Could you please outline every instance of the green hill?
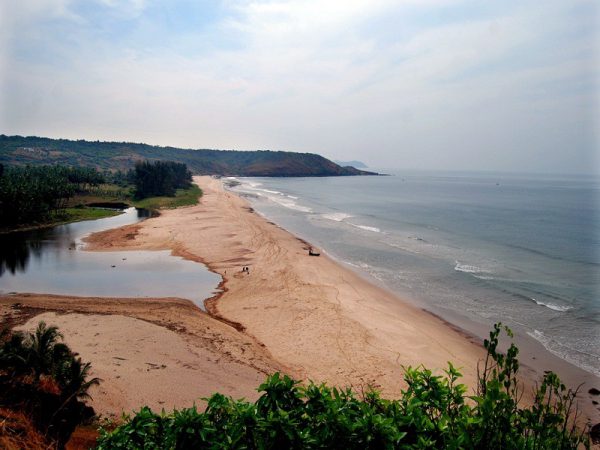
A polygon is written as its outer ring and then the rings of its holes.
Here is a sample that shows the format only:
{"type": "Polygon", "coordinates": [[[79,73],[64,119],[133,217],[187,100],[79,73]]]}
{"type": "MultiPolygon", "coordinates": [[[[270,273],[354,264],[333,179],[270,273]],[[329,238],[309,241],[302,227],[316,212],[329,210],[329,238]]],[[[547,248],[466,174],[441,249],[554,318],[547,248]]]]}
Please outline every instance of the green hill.
{"type": "Polygon", "coordinates": [[[88,141],[0,135],[0,163],[12,165],[31,165],[56,164],[94,167],[101,170],[126,170],[132,168],[138,160],[167,160],[185,163],[194,174],[212,174],[228,176],[275,176],[282,177],[305,176],[328,176],[375,175],[375,173],[359,170],[352,167],[342,167],[317,154],[262,150],[256,151],[241,151],[198,149],[198,150],[156,146],[137,143],[88,141]]]}

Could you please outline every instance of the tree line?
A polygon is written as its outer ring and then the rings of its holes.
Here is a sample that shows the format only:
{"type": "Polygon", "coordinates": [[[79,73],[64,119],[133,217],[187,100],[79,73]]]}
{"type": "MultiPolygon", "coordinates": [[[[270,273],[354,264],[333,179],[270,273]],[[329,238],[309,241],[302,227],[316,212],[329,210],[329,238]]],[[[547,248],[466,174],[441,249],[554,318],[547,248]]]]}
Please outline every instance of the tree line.
{"type": "Polygon", "coordinates": [[[186,164],[169,161],[143,161],[137,163],[128,176],[133,182],[135,189],[134,195],[137,199],[155,196],[174,196],[177,189],[184,189],[191,186],[192,174],[187,168],[186,164]]]}
{"type": "Polygon", "coordinates": [[[100,185],[107,183],[116,184],[126,189],[133,187],[133,196],[138,199],[155,196],[174,196],[177,189],[190,187],[192,176],[185,164],[168,161],[142,162],[136,163],[135,168],[125,172],[102,172],[90,167],[72,167],[57,165],[33,166],[14,166],[6,167],[0,163],[0,227],[8,227],[26,224],[46,222],[64,210],[75,195],[88,193],[102,195],[100,185]]]}
{"type": "Polygon", "coordinates": [[[77,193],[84,192],[105,181],[103,174],[92,168],[83,167],[49,166],[4,167],[0,164],[0,226],[8,226],[38,222],[42,222],[66,207],[69,199],[77,193]]]}

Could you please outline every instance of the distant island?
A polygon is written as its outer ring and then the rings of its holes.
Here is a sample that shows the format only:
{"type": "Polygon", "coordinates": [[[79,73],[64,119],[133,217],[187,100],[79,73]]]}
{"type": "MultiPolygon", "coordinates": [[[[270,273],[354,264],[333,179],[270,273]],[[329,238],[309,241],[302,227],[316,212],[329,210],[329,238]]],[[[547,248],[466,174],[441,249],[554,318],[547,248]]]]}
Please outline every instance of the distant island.
{"type": "Polygon", "coordinates": [[[345,167],[352,167],[357,169],[361,169],[369,167],[364,163],[360,161],[355,160],[349,161],[344,161],[334,160],[334,162],[340,166],[345,167]]]}
{"type": "Polygon", "coordinates": [[[193,174],[198,175],[277,177],[332,176],[378,175],[377,174],[348,166],[343,167],[317,154],[262,150],[247,151],[196,149],[186,149],[157,146],[139,143],[55,139],[40,137],[9,136],[2,134],[0,138],[0,163],[7,165],[38,165],[57,164],[81,167],[91,167],[101,170],[115,171],[132,169],[136,162],[144,160],[161,161],[167,160],[186,164],[193,174]]]}

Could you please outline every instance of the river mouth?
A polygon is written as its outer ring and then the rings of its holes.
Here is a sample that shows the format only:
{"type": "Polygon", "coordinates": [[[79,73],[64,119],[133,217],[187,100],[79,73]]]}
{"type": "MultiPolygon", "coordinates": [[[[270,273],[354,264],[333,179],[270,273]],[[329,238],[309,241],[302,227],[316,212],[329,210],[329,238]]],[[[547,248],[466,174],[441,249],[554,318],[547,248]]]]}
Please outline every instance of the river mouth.
{"type": "Polygon", "coordinates": [[[173,256],[169,250],[159,251],[135,251],[93,252],[83,250],[82,239],[89,234],[135,223],[151,216],[151,211],[129,207],[118,216],[57,226],[51,228],[0,235],[0,294],[19,292],[95,297],[128,297],[139,298],[176,297],[192,300],[199,308],[204,309],[204,300],[214,295],[221,280],[220,276],[211,272],[202,264],[173,256]]]}

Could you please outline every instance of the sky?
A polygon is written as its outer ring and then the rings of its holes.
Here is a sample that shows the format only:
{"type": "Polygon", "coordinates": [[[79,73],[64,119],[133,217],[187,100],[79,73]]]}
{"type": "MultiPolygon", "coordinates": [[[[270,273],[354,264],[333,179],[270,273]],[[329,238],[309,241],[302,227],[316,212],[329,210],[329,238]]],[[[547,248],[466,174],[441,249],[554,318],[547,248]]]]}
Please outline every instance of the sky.
{"type": "Polygon", "coordinates": [[[137,142],[193,148],[286,150],[318,153],[331,159],[364,161],[369,167],[555,173],[594,173],[600,165],[600,9],[596,0],[519,0],[489,1],[435,0],[305,1],[1,0],[0,5],[0,133],[96,140],[137,142]]]}

